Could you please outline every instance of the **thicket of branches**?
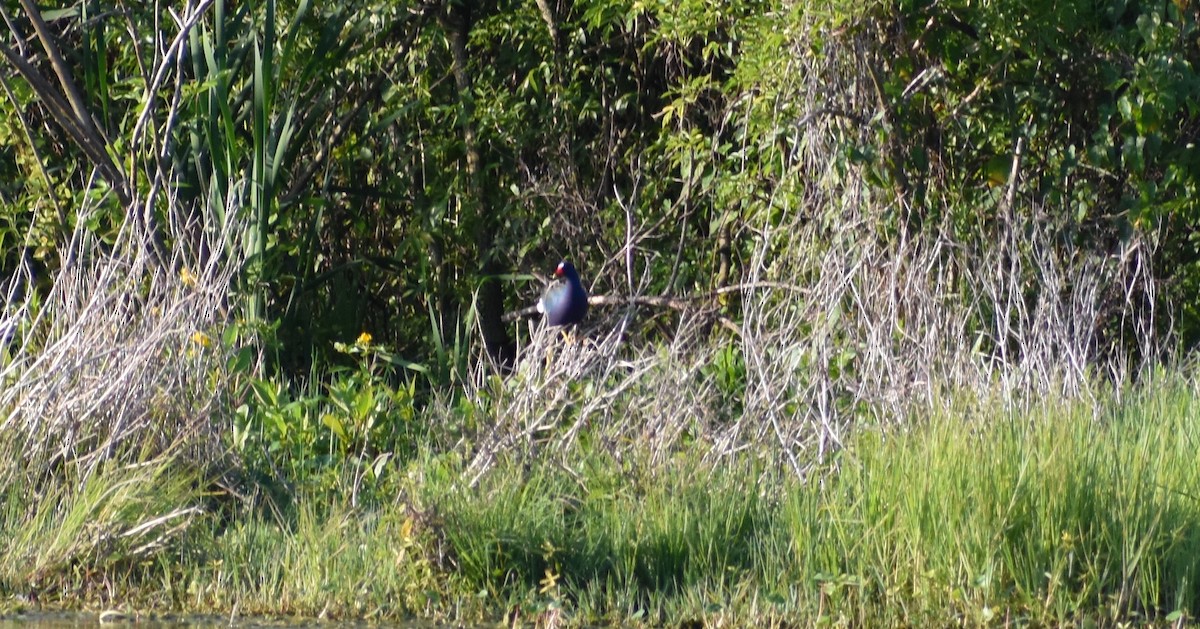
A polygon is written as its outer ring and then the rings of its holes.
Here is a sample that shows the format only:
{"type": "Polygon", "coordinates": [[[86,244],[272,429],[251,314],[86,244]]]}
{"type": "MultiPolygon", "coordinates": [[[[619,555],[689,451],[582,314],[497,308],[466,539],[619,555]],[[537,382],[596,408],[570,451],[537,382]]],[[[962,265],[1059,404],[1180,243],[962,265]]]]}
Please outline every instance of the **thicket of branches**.
{"type": "MultiPolygon", "coordinates": [[[[3,419],[53,459],[106,456],[128,437],[162,434],[162,443],[215,426],[244,445],[248,422],[301,423],[307,407],[285,405],[303,386],[265,384],[327,379],[368,353],[394,367],[384,395],[361,405],[392,422],[319,420],[312,429],[362,455],[412,429],[383,428],[424,407],[447,443],[466,433],[477,474],[502,452],[567,451],[585,428],[615,445],[646,444],[663,457],[681,439],[705,439],[717,458],[754,446],[780,452],[798,474],[838,445],[851,423],[866,416],[899,421],[915,403],[936,403],[948,390],[1075,395],[1097,378],[1121,382],[1195,336],[1198,139],[1195,18],[1173,3],[1029,7],[1022,3],[841,3],[568,1],[402,3],[190,0],[106,9],[88,1],[50,12],[24,1],[2,13],[7,25],[0,234],[6,291],[3,419]],[[573,259],[593,293],[611,296],[579,332],[591,342],[567,347],[503,316],[533,303],[541,285],[530,278],[562,257],[573,259]]],[[[327,403],[362,421],[355,404],[327,403]]]]}

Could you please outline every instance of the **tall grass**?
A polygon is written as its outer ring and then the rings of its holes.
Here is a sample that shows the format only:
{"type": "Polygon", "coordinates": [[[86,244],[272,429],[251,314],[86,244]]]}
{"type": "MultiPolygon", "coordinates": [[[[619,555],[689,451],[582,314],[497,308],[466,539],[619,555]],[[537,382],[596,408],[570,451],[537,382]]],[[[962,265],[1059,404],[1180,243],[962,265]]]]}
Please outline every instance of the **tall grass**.
{"type": "MultiPolygon", "coordinates": [[[[196,489],[204,480],[204,471],[180,466],[175,458],[166,456],[133,465],[104,464],[91,471],[68,465],[58,472],[54,483],[8,483],[0,493],[4,506],[0,514],[0,555],[5,559],[0,570],[0,592],[11,596],[14,592],[53,606],[76,606],[84,602],[112,604],[133,593],[124,581],[147,562],[188,552],[185,542],[189,530],[203,512],[203,502],[196,489]]],[[[12,443],[5,443],[3,449],[7,451],[12,443]]]]}
{"type": "Polygon", "coordinates": [[[535,600],[563,594],[546,585],[549,577],[570,593],[571,608],[597,617],[696,618],[827,618],[867,624],[950,624],[1008,620],[1059,623],[1089,616],[1102,622],[1139,615],[1157,617],[1196,607],[1199,531],[1193,524],[1199,514],[1194,446],[1199,434],[1195,385],[1170,382],[1122,403],[1107,394],[1099,417],[1090,403],[1046,402],[1024,412],[1008,411],[991,400],[975,400],[913,419],[909,429],[880,428],[857,431],[817,479],[801,483],[774,462],[713,467],[699,463],[700,450],[689,448],[658,466],[616,459],[608,451],[584,449],[572,470],[548,460],[524,472],[512,462],[476,488],[430,486],[426,498],[438,504],[462,576],[498,595],[516,590],[535,600]]]}
{"type": "Polygon", "coordinates": [[[842,549],[829,571],[868,579],[873,595],[900,600],[919,591],[928,599],[922,613],[981,617],[998,611],[1043,622],[1064,622],[1083,609],[1102,614],[1159,613],[1195,607],[1195,552],[1200,538],[1188,521],[1195,516],[1194,487],[1198,479],[1186,448],[1197,437],[1194,391],[1174,387],[1125,406],[1115,403],[1098,418],[1087,405],[1050,403],[1024,415],[976,409],[967,423],[959,413],[940,414],[928,425],[906,434],[862,433],[858,451],[849,455],[831,495],[823,496],[821,506],[838,505],[843,517],[822,518],[812,504],[794,504],[796,522],[806,521],[815,546],[842,549]]]}
{"type": "MultiPolygon", "coordinates": [[[[520,456],[501,456],[475,486],[468,484],[470,460],[427,450],[352,503],[349,497],[301,488],[288,503],[265,509],[243,508],[191,523],[184,548],[150,555],[114,585],[136,604],[229,614],[273,613],[376,618],[419,616],[457,622],[504,618],[541,623],[634,622],[771,623],[944,626],[1025,623],[1047,625],[1189,618],[1196,611],[1200,565],[1200,474],[1193,461],[1200,432],[1200,400],[1196,382],[1172,375],[1125,396],[1095,393],[1100,403],[1048,401],[1017,412],[991,399],[962,397],[948,407],[910,418],[906,425],[857,430],[821,470],[805,482],[777,460],[749,457],[705,462],[703,444],[682,447],[658,464],[626,455],[583,437],[570,463],[550,456],[529,464],[520,456]]],[[[46,517],[7,549],[56,548],[54,539],[79,539],[75,517],[52,527],[46,517]]],[[[77,510],[103,514],[94,497],[132,486],[119,475],[106,476],[110,491],[73,493],[77,510]]],[[[9,587],[24,577],[8,572],[9,587]]]]}
{"type": "MultiPolygon", "coordinates": [[[[88,591],[149,560],[180,551],[179,541],[204,510],[204,488],[228,465],[224,443],[228,388],[227,350],[241,341],[231,324],[230,286],[242,260],[225,252],[224,242],[240,231],[239,218],[226,207],[190,203],[180,185],[185,176],[170,169],[183,101],[182,44],[211,2],[186,2],[174,22],[174,38],[164,29],[134,43],[154,49],[143,58],[145,74],[130,80],[143,89],[121,141],[111,143],[93,128],[85,104],[78,101],[67,65],[56,68],[59,84],[36,80],[36,69],[25,76],[43,104],[70,98],[77,107],[53,115],[59,124],[69,128],[76,119],[88,122],[82,135],[71,134],[108,181],[91,180],[78,199],[46,264],[52,270],[50,278],[37,277],[29,264],[0,281],[0,329],[3,345],[0,357],[0,481],[5,501],[0,527],[8,563],[0,575],[0,585],[54,598],[73,588],[88,591]]],[[[48,35],[40,40],[49,58],[58,56],[56,40],[48,35]]],[[[35,26],[42,21],[33,3],[21,3],[35,26]]],[[[25,242],[33,243],[43,226],[33,225],[25,242]]]]}
{"type": "MultiPolygon", "coordinates": [[[[26,78],[43,104],[72,99],[74,112],[54,117],[66,129],[78,118],[87,133],[75,139],[110,181],[92,180],[73,210],[47,266],[54,271],[48,282],[25,265],[3,280],[0,330],[4,331],[5,350],[0,365],[0,430],[29,463],[28,469],[38,474],[62,465],[80,465],[89,470],[121,455],[130,460],[154,456],[183,441],[192,446],[208,442],[215,425],[208,421],[221,387],[216,350],[230,316],[230,281],[241,259],[224,253],[223,243],[239,230],[239,217],[229,215],[224,206],[194,205],[179,191],[183,175],[166,167],[176,144],[182,96],[181,46],[210,3],[189,2],[174,23],[173,39],[165,28],[135,45],[152,45],[154,53],[146,56],[145,74],[132,79],[142,90],[120,154],[93,126],[93,121],[75,89],[68,65],[55,65],[59,85],[37,80],[34,68],[26,78]],[[166,87],[172,77],[180,82],[173,91],[166,87]]],[[[34,4],[22,3],[27,18],[39,29],[48,58],[60,55],[34,4]]],[[[0,465],[0,475],[12,473],[12,467],[0,465]]],[[[15,36],[19,22],[7,23],[15,36]]],[[[25,242],[38,242],[31,232],[25,242]]]]}
{"type": "Polygon", "coordinates": [[[114,575],[126,575],[145,562],[179,553],[188,529],[205,511],[204,488],[224,471],[230,459],[221,438],[227,427],[221,413],[227,392],[224,322],[230,268],[181,245],[174,249],[169,267],[155,262],[138,246],[132,220],[115,246],[102,245],[80,227],[47,296],[37,296],[33,290],[13,289],[3,316],[14,333],[0,371],[0,477],[4,506],[0,514],[0,552],[8,559],[0,573],[0,590],[29,592],[50,601],[72,596],[105,599],[119,596],[114,575]]]}

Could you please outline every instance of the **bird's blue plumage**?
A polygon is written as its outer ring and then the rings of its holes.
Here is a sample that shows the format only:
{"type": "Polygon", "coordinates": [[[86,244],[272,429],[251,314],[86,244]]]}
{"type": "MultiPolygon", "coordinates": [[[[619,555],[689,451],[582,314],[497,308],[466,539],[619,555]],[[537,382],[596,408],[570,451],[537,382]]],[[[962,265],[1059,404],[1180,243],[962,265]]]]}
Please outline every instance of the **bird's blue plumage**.
{"type": "Polygon", "coordinates": [[[562,326],[577,323],[583,319],[586,314],[588,306],[588,296],[573,265],[564,259],[556,268],[555,275],[558,279],[545,290],[538,304],[538,310],[543,312],[547,321],[550,326],[562,326]]]}

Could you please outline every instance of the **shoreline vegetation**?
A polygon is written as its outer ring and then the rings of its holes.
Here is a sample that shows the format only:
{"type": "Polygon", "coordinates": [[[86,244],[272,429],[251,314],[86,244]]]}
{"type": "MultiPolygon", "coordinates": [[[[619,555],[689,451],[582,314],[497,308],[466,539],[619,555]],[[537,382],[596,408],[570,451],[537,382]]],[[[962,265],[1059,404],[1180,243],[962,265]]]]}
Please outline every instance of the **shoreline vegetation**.
{"type": "Polygon", "coordinates": [[[98,15],[91,1],[51,11],[22,0],[4,11],[0,200],[0,614],[81,609],[139,618],[151,614],[578,626],[1075,626],[1182,625],[1195,620],[1200,584],[1200,371],[1194,361],[1200,326],[1200,30],[1187,3],[690,0],[401,1],[209,0],[127,3],[98,15]],[[591,300],[585,320],[564,332],[527,316],[554,264],[572,261],[591,300]]]}
{"type": "Polygon", "coordinates": [[[179,455],[166,455],[134,465],[103,465],[87,479],[69,477],[33,492],[19,484],[7,485],[0,578],[7,613],[39,608],[116,609],[130,615],[160,610],[186,614],[291,616],[385,621],[417,618],[454,623],[483,622],[786,625],[922,625],[1173,623],[1191,618],[1200,561],[1200,469],[1194,464],[1200,421],[1196,381],[1176,375],[1156,378],[1119,396],[1104,392],[1087,402],[1045,402],[1007,411],[999,401],[966,398],[912,418],[903,426],[861,427],[827,463],[799,479],[777,460],[746,454],[714,465],[704,444],[681,446],[660,462],[638,447],[618,457],[585,434],[570,452],[523,461],[500,459],[483,481],[468,486],[468,465],[459,453],[421,450],[365,487],[352,461],[326,469],[321,480],[235,501],[179,455]]]}

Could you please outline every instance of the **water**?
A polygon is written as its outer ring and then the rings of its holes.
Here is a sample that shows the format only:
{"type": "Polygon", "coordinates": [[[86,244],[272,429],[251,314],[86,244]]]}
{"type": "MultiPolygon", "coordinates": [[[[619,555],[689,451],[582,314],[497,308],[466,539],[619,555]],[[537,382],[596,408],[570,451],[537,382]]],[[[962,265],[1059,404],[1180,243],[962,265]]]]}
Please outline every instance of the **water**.
{"type": "Polygon", "coordinates": [[[145,620],[127,616],[107,616],[102,624],[99,613],[80,613],[32,612],[0,617],[0,629],[74,629],[100,627],[113,628],[133,626],[136,622],[138,627],[157,629],[200,629],[204,627],[214,628],[219,626],[215,619],[195,619],[191,620],[174,618],[145,620]]]}

